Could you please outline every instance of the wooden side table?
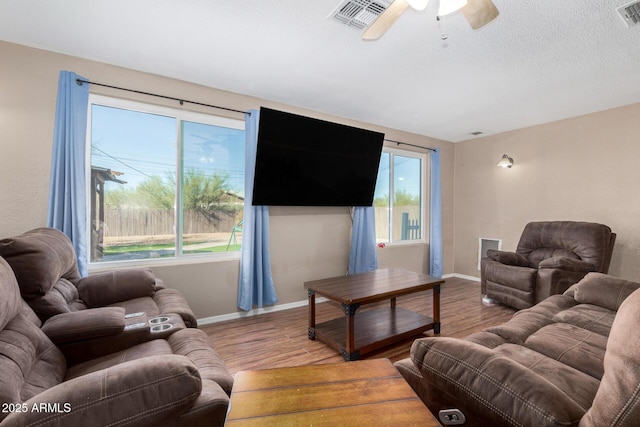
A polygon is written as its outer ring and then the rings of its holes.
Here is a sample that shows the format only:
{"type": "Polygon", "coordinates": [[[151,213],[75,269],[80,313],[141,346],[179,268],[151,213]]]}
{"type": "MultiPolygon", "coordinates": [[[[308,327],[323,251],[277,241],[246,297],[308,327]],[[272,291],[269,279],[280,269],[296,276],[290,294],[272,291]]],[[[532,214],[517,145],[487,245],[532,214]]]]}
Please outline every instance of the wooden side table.
{"type": "Polygon", "coordinates": [[[432,427],[441,426],[413,390],[388,359],[373,359],[364,361],[249,371],[243,371],[236,374],[225,426],[229,427],[296,426],[333,427],[337,425],[354,426],[411,426],[432,427]]]}

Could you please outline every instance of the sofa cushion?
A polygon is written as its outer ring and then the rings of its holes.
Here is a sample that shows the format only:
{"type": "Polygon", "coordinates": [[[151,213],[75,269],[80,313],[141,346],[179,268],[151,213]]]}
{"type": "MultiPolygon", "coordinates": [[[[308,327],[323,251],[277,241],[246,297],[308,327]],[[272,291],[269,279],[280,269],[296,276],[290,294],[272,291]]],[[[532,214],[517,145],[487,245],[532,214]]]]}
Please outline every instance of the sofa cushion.
{"type": "Polygon", "coordinates": [[[538,330],[527,339],[524,346],[548,357],[585,373],[597,379],[602,378],[602,361],[605,351],[607,338],[603,336],[569,324],[561,323],[553,323],[538,330]]]}
{"type": "Polygon", "coordinates": [[[474,334],[467,338],[491,348],[495,346],[494,344],[487,345],[483,340],[488,338],[493,341],[495,344],[508,342],[515,344],[523,344],[530,336],[541,328],[554,322],[553,317],[567,309],[575,306],[575,301],[571,298],[560,295],[554,295],[544,301],[532,307],[518,311],[514,315],[508,322],[492,327],[486,329],[480,333],[484,338],[481,339],[479,335],[474,334]],[[502,341],[496,341],[485,334],[489,333],[494,334],[501,337],[502,341]]]}
{"type": "Polygon", "coordinates": [[[488,328],[484,331],[495,334],[503,338],[507,342],[521,345],[534,333],[541,328],[552,323],[550,318],[539,313],[531,312],[527,312],[526,309],[519,312],[519,316],[515,316],[509,321],[497,326],[488,328]]]}
{"type": "Polygon", "coordinates": [[[586,411],[590,407],[599,386],[599,380],[579,369],[575,369],[567,365],[561,361],[550,358],[543,354],[529,348],[512,344],[506,344],[494,349],[497,353],[519,363],[523,366],[539,375],[538,381],[547,381],[564,392],[568,396],[569,396],[582,408],[586,411]]]}
{"type": "Polygon", "coordinates": [[[577,302],[572,298],[564,295],[554,294],[533,306],[527,309],[515,313],[513,317],[523,315],[526,313],[535,313],[546,317],[552,320],[556,315],[576,306],[577,302]]]}
{"type": "Polygon", "coordinates": [[[640,334],[629,331],[636,331],[640,322],[640,290],[636,290],[623,302],[614,321],[610,334],[606,353],[604,357],[604,374],[599,388],[592,405],[580,423],[580,427],[614,426],[618,427],[637,426],[640,418],[640,369],[637,368],[640,351],[640,334]]]}
{"type": "Polygon", "coordinates": [[[38,296],[46,294],[56,283],[61,277],[73,281],[80,278],[77,268],[77,263],[73,247],[69,239],[60,231],[48,228],[38,228],[13,237],[0,240],[0,256],[5,258],[13,270],[18,281],[23,298],[28,301],[38,296]]]}
{"type": "Polygon", "coordinates": [[[75,286],[66,279],[62,278],[56,282],[51,290],[44,295],[36,297],[29,301],[29,306],[45,320],[48,318],[57,314],[87,309],[87,307],[79,298],[78,292],[75,286]]]}
{"type": "Polygon", "coordinates": [[[616,314],[616,312],[597,305],[587,304],[579,304],[574,307],[562,311],[553,317],[553,321],[570,324],[586,330],[591,331],[606,337],[608,336],[616,314]]]}
{"type": "Polygon", "coordinates": [[[108,305],[137,298],[154,296],[155,288],[155,277],[152,271],[147,268],[138,268],[134,269],[117,270],[95,274],[78,280],[76,284],[80,298],[86,303],[88,307],[99,307],[108,305]]]}

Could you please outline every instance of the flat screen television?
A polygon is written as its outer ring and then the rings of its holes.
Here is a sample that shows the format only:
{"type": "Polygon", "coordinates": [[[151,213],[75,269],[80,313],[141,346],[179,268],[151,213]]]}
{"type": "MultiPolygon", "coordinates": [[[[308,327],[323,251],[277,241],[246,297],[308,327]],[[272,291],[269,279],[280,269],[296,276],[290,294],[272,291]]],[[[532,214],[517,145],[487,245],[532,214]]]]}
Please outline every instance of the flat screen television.
{"type": "Polygon", "coordinates": [[[293,114],[262,107],[260,111],[255,172],[252,205],[297,206],[372,206],[384,135],[381,133],[293,114]]]}

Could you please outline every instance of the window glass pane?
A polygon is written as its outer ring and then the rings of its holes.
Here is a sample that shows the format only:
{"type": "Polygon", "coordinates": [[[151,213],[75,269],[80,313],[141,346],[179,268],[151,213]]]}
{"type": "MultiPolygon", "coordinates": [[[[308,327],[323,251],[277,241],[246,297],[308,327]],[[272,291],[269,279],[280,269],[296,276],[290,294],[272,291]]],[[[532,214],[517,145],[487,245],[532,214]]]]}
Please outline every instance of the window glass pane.
{"type": "Polygon", "coordinates": [[[176,159],[176,118],[98,105],[91,105],[91,180],[89,192],[91,231],[90,258],[92,262],[164,257],[175,255],[175,187],[176,159]]]}
{"type": "Polygon", "coordinates": [[[375,218],[376,228],[376,241],[380,243],[390,242],[390,225],[389,221],[390,215],[390,191],[389,187],[390,183],[390,154],[384,151],[381,155],[374,197],[375,218]]]}
{"type": "Polygon", "coordinates": [[[184,121],[182,125],[182,195],[183,221],[182,230],[183,236],[182,249],[184,254],[197,253],[236,251],[240,250],[242,233],[242,219],[244,195],[244,131],[207,124],[184,121]]]}
{"type": "Polygon", "coordinates": [[[417,158],[394,155],[393,162],[393,190],[394,194],[393,199],[393,240],[412,240],[421,239],[421,205],[420,201],[421,189],[421,160],[417,158]]]}

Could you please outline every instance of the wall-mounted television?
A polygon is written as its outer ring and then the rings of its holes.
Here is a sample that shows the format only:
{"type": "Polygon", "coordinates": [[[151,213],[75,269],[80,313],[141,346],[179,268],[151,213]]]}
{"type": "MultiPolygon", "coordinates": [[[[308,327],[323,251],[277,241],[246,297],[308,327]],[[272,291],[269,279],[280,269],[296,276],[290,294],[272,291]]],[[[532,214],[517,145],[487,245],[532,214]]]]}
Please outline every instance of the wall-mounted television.
{"type": "Polygon", "coordinates": [[[297,206],[372,206],[384,134],[368,130],[284,112],[262,107],[260,111],[254,184],[252,205],[297,206]]]}

